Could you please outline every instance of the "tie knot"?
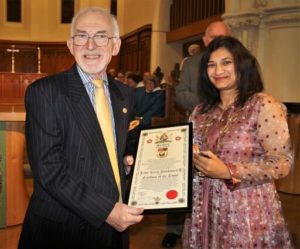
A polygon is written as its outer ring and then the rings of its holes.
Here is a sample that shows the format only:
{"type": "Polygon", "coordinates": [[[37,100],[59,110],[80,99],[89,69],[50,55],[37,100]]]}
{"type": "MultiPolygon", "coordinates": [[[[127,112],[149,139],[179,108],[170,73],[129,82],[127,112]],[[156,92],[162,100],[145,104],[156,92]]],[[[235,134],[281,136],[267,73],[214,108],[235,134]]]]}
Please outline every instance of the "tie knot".
{"type": "Polygon", "coordinates": [[[103,88],[103,80],[99,79],[100,80],[94,80],[92,81],[96,88],[103,88]]]}

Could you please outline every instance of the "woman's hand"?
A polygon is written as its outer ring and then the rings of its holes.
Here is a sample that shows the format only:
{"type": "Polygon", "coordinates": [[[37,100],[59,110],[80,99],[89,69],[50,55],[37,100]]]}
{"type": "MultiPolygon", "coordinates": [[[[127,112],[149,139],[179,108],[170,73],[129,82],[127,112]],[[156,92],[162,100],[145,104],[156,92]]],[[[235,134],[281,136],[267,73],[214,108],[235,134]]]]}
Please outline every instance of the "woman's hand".
{"type": "Polygon", "coordinates": [[[205,175],[212,178],[228,179],[232,179],[231,178],[230,172],[227,166],[215,155],[210,151],[202,151],[199,153],[193,153],[193,162],[195,167],[201,172],[205,175]]]}

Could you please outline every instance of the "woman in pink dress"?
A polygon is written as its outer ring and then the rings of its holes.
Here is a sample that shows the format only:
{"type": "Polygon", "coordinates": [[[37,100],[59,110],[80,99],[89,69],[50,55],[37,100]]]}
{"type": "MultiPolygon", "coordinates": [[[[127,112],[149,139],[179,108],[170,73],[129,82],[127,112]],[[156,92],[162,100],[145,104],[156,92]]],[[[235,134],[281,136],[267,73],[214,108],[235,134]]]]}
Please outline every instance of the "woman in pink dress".
{"type": "Polygon", "coordinates": [[[237,40],[231,37],[217,37],[208,47],[203,54],[201,62],[199,91],[201,102],[194,110],[190,118],[193,124],[194,136],[194,143],[200,150],[192,156],[195,170],[193,181],[193,208],[191,217],[186,219],[185,228],[183,235],[183,248],[208,249],[250,248],[271,249],[282,249],[293,248],[290,235],[282,213],[281,203],[275,187],[274,180],[284,177],[288,174],[293,160],[291,152],[290,138],[286,118],[286,108],[273,97],[263,92],[263,85],[257,61],[253,55],[237,40]]]}

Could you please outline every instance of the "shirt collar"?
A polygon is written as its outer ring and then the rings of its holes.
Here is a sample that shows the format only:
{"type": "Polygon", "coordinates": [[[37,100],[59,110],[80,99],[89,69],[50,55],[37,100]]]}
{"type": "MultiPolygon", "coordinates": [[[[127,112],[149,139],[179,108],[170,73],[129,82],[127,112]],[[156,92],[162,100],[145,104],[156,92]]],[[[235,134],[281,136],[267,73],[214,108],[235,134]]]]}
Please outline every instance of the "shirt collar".
{"type": "MultiPolygon", "coordinates": [[[[83,71],[78,64],[76,64],[78,72],[84,84],[92,83],[92,79],[90,75],[83,71]]],[[[101,78],[106,85],[108,86],[108,80],[107,75],[108,74],[104,73],[101,78]]]]}

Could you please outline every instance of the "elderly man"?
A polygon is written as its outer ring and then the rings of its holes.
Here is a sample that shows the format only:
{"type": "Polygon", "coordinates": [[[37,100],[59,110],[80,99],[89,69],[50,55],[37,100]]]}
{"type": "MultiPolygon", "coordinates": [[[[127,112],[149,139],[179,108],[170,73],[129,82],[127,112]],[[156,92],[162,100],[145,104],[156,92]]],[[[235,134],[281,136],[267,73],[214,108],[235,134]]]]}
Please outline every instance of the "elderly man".
{"type": "Polygon", "coordinates": [[[123,167],[123,156],[125,149],[128,126],[133,114],[133,91],[123,84],[111,78],[107,78],[106,69],[112,57],[118,53],[121,45],[118,26],[116,19],[103,9],[90,7],[81,11],[73,18],[71,26],[71,36],[67,42],[68,47],[77,62],[71,69],[61,73],[41,79],[29,86],[27,90],[25,99],[26,111],[26,135],[29,161],[32,168],[34,180],[34,189],[25,218],[18,248],[42,249],[53,248],[91,249],[95,248],[108,249],[121,249],[128,247],[127,233],[123,232],[131,225],[141,221],[143,209],[131,207],[123,203],[125,191],[125,173],[123,167]]]}

